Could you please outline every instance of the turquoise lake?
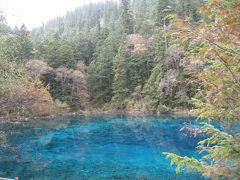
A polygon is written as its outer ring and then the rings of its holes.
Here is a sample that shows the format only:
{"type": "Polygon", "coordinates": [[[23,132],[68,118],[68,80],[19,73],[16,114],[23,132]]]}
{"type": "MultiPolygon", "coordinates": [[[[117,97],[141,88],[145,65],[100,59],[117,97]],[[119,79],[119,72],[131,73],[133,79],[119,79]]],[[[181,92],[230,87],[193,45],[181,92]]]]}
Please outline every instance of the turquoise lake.
{"type": "Polygon", "coordinates": [[[192,117],[181,117],[173,115],[149,116],[107,115],[105,116],[89,116],[61,117],[50,120],[38,120],[16,124],[0,124],[0,131],[5,131],[7,135],[7,146],[0,148],[0,177],[5,177],[12,178],[16,176],[21,180],[82,180],[115,179],[132,180],[136,179],[145,180],[200,180],[204,178],[198,174],[192,173],[188,173],[184,171],[179,174],[175,174],[175,167],[170,166],[170,161],[166,159],[162,152],[170,152],[185,156],[200,158],[201,154],[196,153],[197,142],[204,137],[194,137],[188,136],[184,133],[179,131],[186,122],[196,128],[201,122],[192,117]]]}

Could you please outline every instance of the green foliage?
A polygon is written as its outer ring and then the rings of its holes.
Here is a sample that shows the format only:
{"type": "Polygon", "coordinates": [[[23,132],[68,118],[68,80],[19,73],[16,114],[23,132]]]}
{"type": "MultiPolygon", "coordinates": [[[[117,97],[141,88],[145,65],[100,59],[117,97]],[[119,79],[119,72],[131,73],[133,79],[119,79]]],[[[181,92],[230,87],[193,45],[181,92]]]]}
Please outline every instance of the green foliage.
{"type": "Polygon", "coordinates": [[[178,2],[177,1],[176,11],[179,16],[182,16],[187,17],[191,19],[191,22],[196,22],[200,20],[201,20],[201,16],[197,9],[197,7],[198,7],[204,4],[204,0],[177,0],[178,2]]]}
{"type": "Polygon", "coordinates": [[[188,59],[185,58],[185,54],[184,49],[177,45],[171,45],[167,50],[167,54],[157,54],[158,59],[159,57],[158,63],[154,68],[150,77],[145,85],[143,93],[144,95],[144,99],[146,104],[146,108],[151,111],[158,112],[165,112],[176,109],[183,108],[187,109],[192,106],[190,99],[195,95],[197,91],[198,83],[195,84],[191,76],[188,75],[187,70],[187,66],[183,64],[188,63],[188,59]]]}
{"type": "MultiPolygon", "coordinates": [[[[93,41],[87,34],[81,34],[73,40],[72,45],[73,43],[74,53],[74,59],[77,60],[84,60],[85,64],[88,65],[91,63],[93,57],[96,44],[96,42],[94,42],[98,40],[93,41]]],[[[91,38],[95,38],[97,37],[93,37],[91,38]]]]}
{"type": "Polygon", "coordinates": [[[112,86],[114,73],[113,70],[113,60],[115,55],[114,52],[115,51],[112,37],[110,35],[99,48],[97,51],[95,59],[92,61],[89,67],[88,72],[88,82],[89,82],[92,99],[92,103],[93,102],[95,106],[100,105],[102,105],[110,101],[112,97],[112,86]]]}
{"type": "Polygon", "coordinates": [[[170,13],[171,13],[172,10],[171,11],[171,7],[172,9],[170,1],[168,0],[157,0],[156,3],[156,18],[155,20],[157,24],[158,25],[160,26],[165,25],[167,24],[164,19],[164,17],[168,15],[170,13]]]}
{"type": "Polygon", "coordinates": [[[208,124],[204,124],[201,130],[208,137],[198,143],[198,150],[207,153],[199,161],[169,153],[164,153],[171,159],[173,163],[177,164],[177,171],[189,166],[193,169],[199,172],[204,176],[216,179],[239,179],[240,175],[240,145],[239,136],[240,138],[239,128],[234,128],[235,125],[239,123],[240,102],[239,89],[240,85],[238,76],[240,71],[239,60],[239,47],[236,42],[239,42],[239,27],[238,18],[240,17],[239,4],[238,0],[229,1],[215,0],[210,2],[201,8],[201,15],[209,20],[203,21],[192,29],[192,24],[188,20],[176,19],[173,28],[174,34],[184,42],[189,47],[189,58],[196,59],[205,60],[205,66],[201,71],[197,73],[199,79],[202,82],[203,88],[199,99],[193,99],[196,109],[192,111],[198,114],[200,118],[207,118],[220,120],[225,128],[221,131],[208,124]],[[222,30],[224,26],[226,29],[222,30]]]}
{"type": "Polygon", "coordinates": [[[5,33],[6,29],[6,20],[4,16],[3,17],[3,13],[1,9],[0,10],[0,33],[1,35],[5,33]]]}
{"type": "Polygon", "coordinates": [[[27,70],[25,66],[27,61],[31,56],[32,47],[30,38],[29,33],[24,25],[19,29],[21,30],[15,29],[14,34],[6,29],[3,33],[0,34],[0,38],[2,41],[0,42],[2,50],[0,56],[0,116],[4,116],[12,118],[18,118],[24,116],[44,116],[49,115],[55,113],[57,108],[52,100],[52,98],[48,92],[48,88],[43,86],[42,82],[36,77],[31,77],[27,70]]]}
{"type": "Polygon", "coordinates": [[[30,34],[28,30],[27,32],[27,27],[26,29],[25,25],[22,25],[19,32],[17,34],[17,40],[19,43],[20,48],[19,50],[19,54],[16,56],[21,60],[29,60],[31,57],[32,49],[33,49],[31,40],[30,39],[30,34]]]}
{"type": "MultiPolygon", "coordinates": [[[[180,1],[144,0],[138,1],[122,0],[120,6],[115,2],[97,3],[78,8],[75,10],[67,13],[66,16],[56,18],[48,22],[43,26],[35,29],[31,32],[34,45],[39,54],[38,58],[43,58],[49,65],[55,69],[63,66],[69,69],[75,69],[77,61],[82,60],[88,66],[87,71],[88,88],[89,88],[91,102],[96,107],[102,107],[106,104],[110,104],[114,107],[122,109],[127,108],[128,104],[135,102],[133,95],[136,87],[140,87],[143,101],[139,107],[141,108],[142,104],[146,104],[147,110],[152,111],[169,111],[182,106],[187,108],[191,106],[188,100],[196,94],[195,87],[185,81],[186,76],[181,68],[175,68],[177,72],[177,81],[169,87],[167,91],[163,90],[159,86],[167,75],[168,65],[164,65],[166,54],[168,47],[171,43],[171,38],[168,38],[162,30],[166,30],[170,20],[165,16],[171,16],[173,10],[179,7],[180,1]],[[180,91],[184,91],[184,95],[175,96],[180,91]]],[[[57,87],[53,89],[50,84],[50,89],[52,96],[56,99],[70,103],[72,96],[69,96],[71,89],[66,87],[66,94],[61,92],[61,84],[55,82],[54,78],[47,79],[47,76],[44,80],[46,85],[49,83],[57,87]]],[[[194,10],[198,3],[190,3],[194,10]]],[[[177,10],[179,14],[184,10],[180,8],[177,10]]]]}
{"type": "Polygon", "coordinates": [[[30,77],[25,68],[25,65],[14,62],[10,62],[6,60],[0,60],[0,116],[6,116],[12,118],[16,118],[25,116],[29,117],[36,116],[42,116],[49,115],[54,113],[56,108],[49,93],[47,88],[43,86],[42,82],[39,79],[30,77]]]}
{"type": "Polygon", "coordinates": [[[197,149],[201,152],[205,152],[207,154],[202,157],[200,161],[193,158],[183,157],[170,153],[163,153],[167,158],[171,159],[171,165],[175,164],[177,165],[176,172],[177,173],[186,168],[190,171],[198,172],[205,176],[212,177],[212,178],[219,177],[233,179],[237,179],[235,178],[240,176],[239,172],[240,168],[239,159],[240,158],[239,153],[240,148],[239,141],[240,134],[238,133],[231,135],[223,131],[221,131],[208,124],[204,124],[201,128],[202,133],[205,133],[208,137],[198,143],[197,149]]]}
{"type": "Polygon", "coordinates": [[[177,174],[180,173],[181,169],[183,169],[187,168],[188,171],[196,171],[201,172],[203,171],[203,167],[201,163],[197,160],[193,158],[183,157],[176,155],[172,153],[168,153],[164,152],[163,154],[167,156],[165,157],[171,159],[171,165],[177,164],[176,171],[177,174]]]}
{"type": "Polygon", "coordinates": [[[143,96],[144,94],[144,101],[147,109],[153,112],[160,111],[158,112],[165,112],[165,110],[163,111],[163,106],[160,101],[161,99],[161,92],[158,87],[161,80],[162,68],[161,64],[158,64],[153,70],[153,71],[148,81],[144,87],[143,96]]]}
{"type": "Polygon", "coordinates": [[[130,0],[121,0],[121,23],[123,28],[123,32],[127,34],[132,34],[134,31],[134,22],[132,14],[129,8],[130,8],[130,0]]]}
{"type": "Polygon", "coordinates": [[[116,108],[124,109],[126,106],[126,101],[124,101],[129,95],[129,86],[128,65],[127,61],[124,57],[123,51],[122,48],[120,48],[117,56],[115,57],[114,62],[114,76],[113,87],[113,91],[114,95],[112,100],[114,104],[115,107],[116,105],[116,108]]]}
{"type": "MultiPolygon", "coordinates": [[[[74,11],[68,12],[65,16],[56,18],[31,32],[32,39],[24,24],[20,29],[16,28],[12,30],[7,24],[4,17],[0,14],[0,115],[24,115],[41,113],[45,115],[53,113],[55,106],[52,96],[60,106],[65,107],[64,101],[75,111],[88,108],[88,90],[91,95],[90,99],[94,107],[101,107],[123,109],[145,110],[153,112],[166,112],[184,108],[196,108],[192,111],[198,114],[200,118],[208,118],[220,120],[228,127],[232,127],[239,122],[240,103],[239,56],[239,23],[240,13],[238,0],[219,0],[209,1],[205,4],[203,0],[148,0],[134,1],[122,0],[120,7],[116,2],[110,1],[93,4],[78,8],[74,11]],[[32,50],[32,42],[33,40],[35,57],[43,59],[42,64],[46,62],[53,68],[37,77],[30,77],[25,67],[25,62],[33,57],[32,50]],[[78,67],[78,62],[83,62],[82,67],[78,67]],[[85,69],[87,69],[87,82],[85,76],[85,69]],[[39,79],[44,82],[45,88],[39,79]],[[200,4],[205,6],[199,8],[200,4]]],[[[199,142],[198,149],[206,154],[199,161],[193,158],[183,157],[169,153],[164,153],[177,167],[176,172],[186,168],[191,171],[196,171],[207,177],[235,179],[239,176],[240,159],[239,130],[232,131],[226,128],[221,131],[206,123],[200,130],[208,136],[205,140],[199,142]]],[[[0,139],[5,137],[0,132],[0,139]]],[[[42,66],[37,69],[42,70],[42,66]]]]}
{"type": "MultiPolygon", "coordinates": [[[[136,1],[122,0],[120,5],[114,1],[95,3],[81,7],[69,12],[63,17],[58,17],[31,31],[31,39],[25,26],[12,30],[8,28],[3,18],[1,26],[4,31],[9,31],[10,36],[2,36],[0,43],[2,50],[0,56],[6,59],[13,61],[25,62],[31,58],[38,59],[43,63],[47,63],[49,71],[42,74],[36,73],[41,79],[49,90],[53,99],[65,102],[74,110],[85,109],[83,101],[87,100],[89,90],[91,103],[95,107],[101,107],[112,104],[112,107],[123,109],[138,103],[134,108],[145,108],[149,111],[158,111],[165,112],[180,107],[190,107],[189,99],[195,95],[195,87],[185,81],[187,77],[181,68],[173,67],[177,72],[177,82],[175,82],[165,90],[161,89],[159,85],[166,81],[167,72],[170,66],[165,64],[168,46],[171,44],[171,38],[168,38],[162,30],[166,30],[170,22],[166,16],[171,16],[172,11],[182,3],[179,1],[147,0],[136,1]],[[87,76],[87,82],[85,82],[85,76],[81,73],[74,77],[77,70],[77,64],[79,61],[84,62],[86,66],[87,76]],[[180,90],[186,93],[177,97],[175,96],[180,90]],[[31,40],[35,48],[32,49],[31,40]],[[141,100],[137,99],[141,96],[141,100]]],[[[36,71],[41,73],[42,67],[38,66],[36,71]]],[[[194,9],[197,3],[190,3],[194,9]]],[[[180,14],[182,10],[180,8],[176,11],[180,14]]]]}
{"type": "MultiPolygon", "coordinates": [[[[196,172],[211,178],[220,178],[237,179],[240,175],[240,159],[239,130],[232,131],[228,129],[239,122],[240,103],[239,56],[239,23],[240,13],[238,0],[219,0],[209,1],[205,4],[203,0],[141,0],[137,1],[121,0],[120,6],[113,1],[102,2],[84,6],[69,12],[65,16],[55,18],[44,25],[31,31],[31,37],[25,26],[11,30],[0,12],[0,115],[8,116],[47,115],[63,110],[69,106],[74,111],[81,111],[89,108],[89,98],[94,107],[125,109],[129,110],[157,112],[168,112],[181,109],[190,109],[194,108],[193,112],[198,114],[200,118],[208,118],[222,120],[225,129],[221,131],[206,123],[200,130],[208,136],[198,144],[199,151],[207,153],[199,161],[193,158],[183,157],[170,153],[163,153],[171,160],[171,164],[177,165],[176,172],[185,169],[196,172]],[[48,72],[43,73],[36,77],[31,77],[25,66],[25,62],[33,57],[41,59],[45,63],[52,67],[48,72]],[[77,66],[79,62],[84,62],[81,67],[77,66]],[[35,49],[33,54],[32,42],[35,49]],[[56,108],[56,104],[62,108],[56,108]],[[205,6],[199,8],[200,4],[205,6]]],[[[0,141],[5,138],[4,134],[0,133],[0,141]]],[[[37,69],[42,70],[42,66],[37,69]]]]}
{"type": "MultiPolygon", "coordinates": [[[[44,63],[40,61],[39,64],[40,64],[37,68],[36,65],[39,60],[35,60],[34,63],[29,63],[29,69],[33,71],[37,71],[45,68],[46,70],[41,72],[43,73],[39,75],[41,79],[46,84],[44,85],[49,87],[49,91],[54,99],[64,103],[64,102],[68,104],[71,109],[71,110],[75,111],[84,110],[88,107],[89,101],[88,90],[86,80],[85,66],[83,62],[80,60],[77,64],[76,70],[70,69],[64,67],[60,67],[56,69],[53,69],[48,66],[44,63]]],[[[34,74],[34,72],[31,73],[34,74]]]]}
{"type": "Polygon", "coordinates": [[[14,35],[7,32],[1,36],[1,40],[0,44],[1,50],[0,57],[3,59],[7,59],[12,61],[23,62],[30,59],[32,55],[32,49],[33,49],[29,33],[24,25],[19,29],[21,30],[15,30],[14,35]]]}
{"type": "Polygon", "coordinates": [[[48,63],[51,67],[56,68],[63,66],[69,68],[74,68],[76,65],[76,61],[74,57],[74,51],[72,46],[69,41],[61,40],[56,39],[56,40],[50,42],[46,45],[45,56],[48,63]]]}

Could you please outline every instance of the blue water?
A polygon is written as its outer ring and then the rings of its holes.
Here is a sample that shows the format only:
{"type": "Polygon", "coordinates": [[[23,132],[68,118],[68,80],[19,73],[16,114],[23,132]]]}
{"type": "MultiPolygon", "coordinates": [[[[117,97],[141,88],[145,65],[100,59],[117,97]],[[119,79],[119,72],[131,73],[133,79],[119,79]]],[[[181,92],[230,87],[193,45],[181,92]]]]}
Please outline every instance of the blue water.
{"type": "Polygon", "coordinates": [[[16,124],[0,124],[0,130],[8,133],[8,146],[0,148],[0,177],[13,177],[17,176],[22,180],[82,180],[89,179],[93,180],[104,179],[129,179],[172,180],[176,179],[183,180],[198,180],[205,179],[198,174],[190,174],[184,171],[179,174],[175,174],[175,168],[170,166],[170,162],[161,153],[166,151],[185,156],[198,158],[201,156],[195,152],[197,143],[202,137],[195,138],[184,135],[180,130],[184,123],[188,123],[198,127],[200,122],[191,117],[180,117],[168,115],[156,116],[137,116],[115,115],[113,116],[85,117],[83,116],[58,118],[51,120],[45,120],[16,124]]]}

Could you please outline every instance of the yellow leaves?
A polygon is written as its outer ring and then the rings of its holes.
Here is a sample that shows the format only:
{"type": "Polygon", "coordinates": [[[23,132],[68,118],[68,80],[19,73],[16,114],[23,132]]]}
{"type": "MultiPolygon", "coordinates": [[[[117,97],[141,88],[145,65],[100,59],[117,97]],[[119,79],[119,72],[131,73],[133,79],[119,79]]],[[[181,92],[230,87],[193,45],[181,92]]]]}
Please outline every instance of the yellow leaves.
{"type": "Polygon", "coordinates": [[[233,49],[237,47],[239,50],[239,47],[235,44],[239,43],[240,23],[239,18],[240,20],[240,12],[239,3],[236,3],[232,8],[234,9],[228,9],[223,1],[217,0],[210,3],[210,4],[201,8],[201,12],[204,13],[210,14],[212,20],[209,20],[210,24],[208,21],[204,21],[197,25],[192,25],[187,19],[179,18],[174,21],[174,25],[172,25],[172,34],[175,35],[183,41],[189,41],[190,38],[192,42],[201,42],[205,41],[205,43],[218,50],[224,50],[225,52],[233,49]],[[226,47],[221,43],[227,42],[226,47]]]}
{"type": "Polygon", "coordinates": [[[27,102],[28,100],[29,104],[28,106],[26,103],[27,107],[32,109],[28,109],[28,112],[32,112],[35,116],[43,116],[50,115],[55,113],[54,111],[55,105],[52,98],[49,93],[48,90],[48,88],[43,85],[41,81],[37,78],[30,80],[30,83],[26,84],[25,87],[25,91],[28,96],[27,102]]]}
{"type": "Polygon", "coordinates": [[[37,78],[32,78],[25,76],[24,76],[14,79],[8,83],[7,82],[7,86],[1,86],[0,99],[1,104],[0,105],[0,114],[5,115],[3,116],[9,115],[14,117],[19,116],[44,116],[52,114],[54,114],[56,110],[55,104],[53,100],[48,91],[48,87],[44,87],[43,83],[37,78]]]}
{"type": "Polygon", "coordinates": [[[59,101],[60,100],[55,100],[55,103],[57,108],[66,112],[69,110],[69,107],[67,103],[59,101]]]}
{"type": "Polygon", "coordinates": [[[176,171],[177,174],[180,173],[181,169],[183,169],[187,168],[188,171],[194,171],[203,172],[203,167],[201,163],[202,162],[200,162],[194,158],[183,157],[173,154],[174,153],[163,152],[164,155],[166,155],[166,158],[171,159],[171,165],[177,164],[176,171]]]}
{"type": "Polygon", "coordinates": [[[164,20],[169,20],[176,19],[176,17],[177,19],[176,14],[170,14],[166,15],[163,19],[164,20]]]}
{"type": "Polygon", "coordinates": [[[139,54],[145,54],[143,53],[147,51],[147,50],[146,46],[143,44],[136,44],[134,50],[133,49],[132,53],[139,54]]]}
{"type": "MultiPolygon", "coordinates": [[[[212,0],[208,4],[201,8],[201,11],[208,19],[193,27],[189,26],[189,22],[182,19],[179,20],[174,30],[180,29],[175,35],[186,43],[186,39],[191,42],[188,46],[191,50],[190,54],[192,59],[200,59],[205,62],[205,67],[202,72],[198,73],[197,76],[202,82],[204,86],[203,97],[201,100],[195,99],[192,100],[196,107],[193,112],[199,115],[199,118],[209,118],[223,121],[227,125],[233,125],[240,122],[240,48],[239,44],[240,40],[240,0],[212,0]]],[[[198,147],[201,152],[208,152],[201,160],[201,167],[203,167],[200,171],[202,175],[213,178],[218,178],[235,179],[239,177],[239,148],[240,150],[239,137],[235,139],[236,133],[231,135],[223,131],[216,129],[212,126],[205,124],[201,130],[208,134],[210,137],[200,142],[198,147]]],[[[194,167],[199,167],[198,163],[193,165],[193,161],[189,161],[191,158],[181,157],[173,154],[167,153],[167,157],[171,159],[172,163],[177,164],[177,172],[183,167],[187,167],[186,161],[194,167]]]]}
{"type": "Polygon", "coordinates": [[[180,39],[185,43],[188,42],[188,55],[192,60],[203,61],[205,62],[205,69],[200,73],[196,75],[203,83],[205,87],[204,105],[200,107],[196,110],[199,114],[205,117],[213,117],[219,119],[223,119],[226,117],[235,121],[240,120],[237,111],[240,104],[240,99],[239,95],[240,91],[240,48],[239,44],[240,40],[240,20],[240,2],[237,0],[229,0],[225,1],[221,0],[213,0],[199,9],[203,15],[209,17],[207,18],[197,25],[192,25],[187,19],[179,18],[174,21],[174,25],[172,25],[172,29],[173,35],[180,39]]]}

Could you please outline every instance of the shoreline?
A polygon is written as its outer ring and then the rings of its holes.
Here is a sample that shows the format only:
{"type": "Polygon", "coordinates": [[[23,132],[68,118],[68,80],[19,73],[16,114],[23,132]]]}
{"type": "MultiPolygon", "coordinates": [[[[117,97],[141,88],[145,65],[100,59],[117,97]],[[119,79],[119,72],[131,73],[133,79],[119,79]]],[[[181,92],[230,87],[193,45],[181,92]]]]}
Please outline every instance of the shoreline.
{"type": "Polygon", "coordinates": [[[145,111],[145,112],[140,111],[136,111],[122,110],[111,109],[109,110],[105,110],[107,111],[101,110],[96,110],[89,112],[91,113],[86,115],[102,115],[107,114],[105,115],[118,114],[134,115],[138,116],[139,115],[158,115],[169,114],[183,116],[191,116],[190,110],[177,111],[161,112],[149,112],[145,111]]]}
{"type": "Polygon", "coordinates": [[[51,115],[47,116],[35,117],[0,117],[0,123],[15,123],[26,122],[36,120],[47,120],[59,117],[82,116],[80,115],[87,116],[91,116],[110,115],[124,114],[129,115],[138,116],[143,115],[141,116],[156,115],[161,115],[168,114],[182,116],[196,116],[188,110],[177,111],[161,112],[148,112],[136,111],[122,110],[112,109],[108,110],[92,109],[94,110],[83,112],[74,112],[59,114],[51,115]]]}

